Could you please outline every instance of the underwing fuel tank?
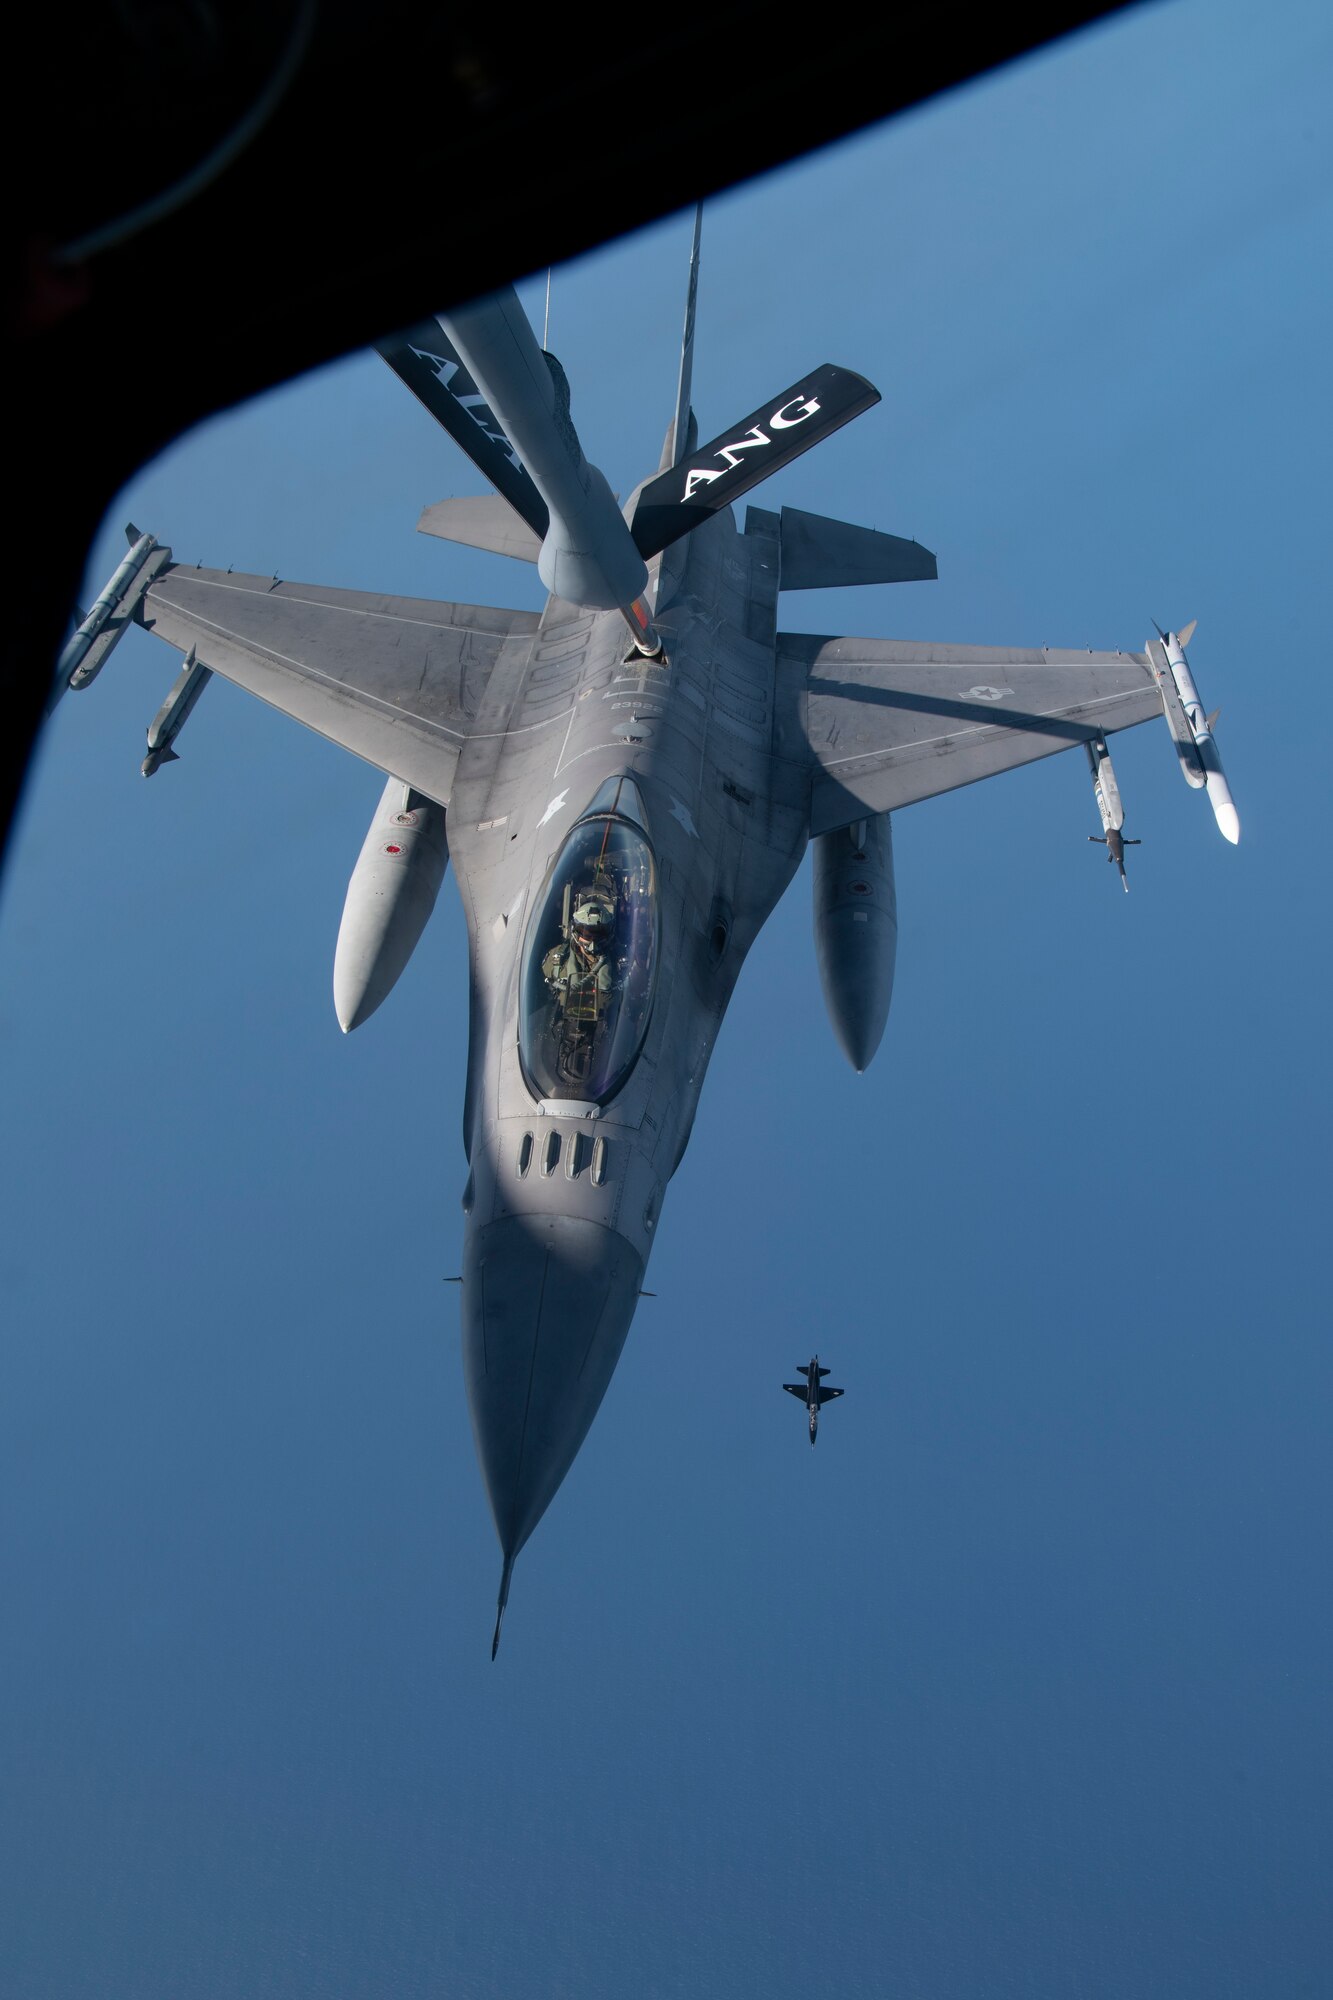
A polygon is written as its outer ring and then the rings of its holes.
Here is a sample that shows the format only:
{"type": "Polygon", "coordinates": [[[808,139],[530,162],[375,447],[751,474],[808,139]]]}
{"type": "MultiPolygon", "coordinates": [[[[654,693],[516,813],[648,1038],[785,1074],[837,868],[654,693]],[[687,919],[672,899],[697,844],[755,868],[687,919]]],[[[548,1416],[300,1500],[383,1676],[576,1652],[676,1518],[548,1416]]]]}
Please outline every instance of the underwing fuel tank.
{"type": "Polygon", "coordinates": [[[389,994],[409,960],[432,911],[449,860],[444,809],[395,778],[389,778],[348,886],[335,955],[333,1000],[340,1025],[346,1034],[366,1020],[389,994]]]}
{"type": "Polygon", "coordinates": [[[897,918],[890,814],[884,813],[814,839],[814,927],[817,958],[826,1007],[841,1049],[858,1074],[866,1069],[880,1043],[889,1011],[896,958],[897,918]]]}

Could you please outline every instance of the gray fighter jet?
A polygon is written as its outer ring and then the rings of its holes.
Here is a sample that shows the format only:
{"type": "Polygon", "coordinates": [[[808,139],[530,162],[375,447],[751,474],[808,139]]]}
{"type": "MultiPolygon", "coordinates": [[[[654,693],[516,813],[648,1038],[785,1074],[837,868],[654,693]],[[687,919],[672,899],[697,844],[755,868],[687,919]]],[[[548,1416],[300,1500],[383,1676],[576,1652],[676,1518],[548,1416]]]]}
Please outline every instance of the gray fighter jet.
{"type": "Polygon", "coordinates": [[[798,1365],[798,1372],[807,1379],[801,1384],[783,1383],[784,1390],[803,1401],[807,1409],[809,1438],[812,1448],[817,1440],[819,1409],[827,1402],[842,1396],[844,1389],[823,1386],[823,1379],[832,1371],[820,1365],[817,1353],[808,1365],[798,1365]]]}
{"type": "Polygon", "coordinates": [[[335,1008],[348,1032],[379,1007],[412,954],[452,855],[469,929],[471,1013],[465,1116],[463,1362],[476,1446],[503,1553],[495,1642],[515,1562],[567,1473],[603,1398],[633,1317],[669,1183],[684,1154],[715,1039],[744,958],[813,840],[816,950],[833,1031],[858,1072],[872,1059],[889,1011],[897,935],[891,812],[1057,751],[1096,742],[1105,791],[1108,735],[1165,713],[1188,781],[1206,786],[1229,838],[1237,831],[1215,747],[1174,634],[1138,653],[969,646],[784,633],[778,611],[783,591],[934,578],[935,558],[915,542],[787,507],[733,516],[732,501],[880,399],[860,374],[823,364],[700,446],[691,407],[697,227],[679,381],[660,465],[620,507],[576,436],[567,379],[508,290],[383,343],[380,352],[492,484],[493,494],[428,507],[421,531],[535,563],[550,596],[542,613],[378,595],[172,563],[168,549],[133,530],[131,552],[66,649],[56,687],[88,685],[131,616],[186,659],[149,733],[147,773],[166,760],[211,671],[222,674],[380,769],[388,781],[348,890],[334,967],[335,1008]]]}

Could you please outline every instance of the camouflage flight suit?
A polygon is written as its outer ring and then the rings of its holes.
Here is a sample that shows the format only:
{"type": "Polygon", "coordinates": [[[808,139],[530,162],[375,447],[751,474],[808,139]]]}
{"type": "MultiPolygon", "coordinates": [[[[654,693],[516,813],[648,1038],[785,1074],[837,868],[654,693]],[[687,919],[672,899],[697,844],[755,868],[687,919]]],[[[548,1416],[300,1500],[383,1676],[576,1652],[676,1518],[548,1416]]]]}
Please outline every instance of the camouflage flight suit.
{"type": "Polygon", "coordinates": [[[612,988],[612,971],[609,959],[594,946],[587,947],[572,939],[555,944],[546,954],[542,963],[542,973],[549,987],[558,997],[566,1014],[574,1018],[597,1018],[604,1012],[612,988]]]}

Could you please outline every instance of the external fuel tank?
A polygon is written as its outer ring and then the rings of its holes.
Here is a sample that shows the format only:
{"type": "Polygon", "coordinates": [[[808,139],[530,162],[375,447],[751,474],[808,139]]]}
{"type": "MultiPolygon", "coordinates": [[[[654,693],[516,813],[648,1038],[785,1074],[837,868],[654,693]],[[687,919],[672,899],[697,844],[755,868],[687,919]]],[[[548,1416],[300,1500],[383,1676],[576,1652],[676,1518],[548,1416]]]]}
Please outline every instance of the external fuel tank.
{"type": "Polygon", "coordinates": [[[858,1074],[866,1069],[881,1040],[891,1001],[897,945],[897,918],[890,814],[884,813],[814,838],[814,929],[817,958],[826,1007],[841,1049],[858,1074]]]}
{"type": "Polygon", "coordinates": [[[389,778],[349,883],[335,954],[334,999],[339,1022],[345,1034],[361,1024],[386,998],[410,959],[435,903],[449,859],[444,809],[395,778],[389,778]]]}

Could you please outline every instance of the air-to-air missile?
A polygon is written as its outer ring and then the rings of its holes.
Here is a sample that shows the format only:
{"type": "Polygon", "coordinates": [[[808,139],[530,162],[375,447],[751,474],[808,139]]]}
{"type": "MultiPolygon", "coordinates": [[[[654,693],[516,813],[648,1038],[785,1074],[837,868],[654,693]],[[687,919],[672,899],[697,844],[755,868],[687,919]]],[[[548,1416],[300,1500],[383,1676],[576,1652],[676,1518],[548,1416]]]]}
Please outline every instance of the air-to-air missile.
{"type": "Polygon", "coordinates": [[[49,712],[69,687],[77,692],[89,687],[130,623],[151,582],[171,561],[172,551],[149,534],[142,534],[132,523],[127,525],[128,551],[64,647],[58,661],[47,706],[49,712]]]}
{"type": "Polygon", "coordinates": [[[1239,821],[1212,731],[1217,712],[1206,716],[1184,650],[1194,633],[1196,621],[1192,621],[1179,633],[1158,631],[1158,641],[1148,641],[1147,654],[1162,697],[1167,720],[1176,744],[1183,776],[1193,788],[1206,788],[1219,830],[1230,843],[1238,844],[1240,833],[1239,821]]]}
{"type": "MultiPolygon", "coordinates": [[[[47,704],[48,714],[68,689],[79,692],[90,686],[130,624],[136,621],[149,586],[172,562],[172,549],[129,523],[126,528],[129,549],[86,614],[81,614],[76,628],[60,654],[47,704]]],[[[147,732],[147,754],[141,767],[144,776],[152,776],[164,762],[175,760],[174,742],[212,674],[212,669],[198,660],[191,645],[180,672],[147,732]]]]}
{"type": "Polygon", "coordinates": [[[814,862],[814,931],[817,959],[826,1008],[841,1049],[858,1074],[866,1069],[882,1038],[892,995],[898,932],[890,814],[884,813],[854,823],[851,827],[816,836],[812,843],[814,862]]]}
{"type": "Polygon", "coordinates": [[[181,670],[147,731],[147,754],[141,766],[143,776],[150,777],[167,761],[174,761],[178,754],[172,746],[212,675],[212,669],[197,659],[196,650],[192,645],[186,654],[181,670]]]}
{"type": "Polygon", "coordinates": [[[1124,891],[1129,892],[1124,862],[1125,846],[1142,844],[1137,840],[1126,840],[1123,835],[1124,810],[1113,766],[1104,737],[1099,736],[1084,744],[1093,778],[1095,795],[1104,831],[1102,836],[1089,836],[1089,842],[1107,845],[1109,862],[1113,862],[1118,868],[1124,891]]]}
{"type": "Polygon", "coordinates": [[[395,778],[389,778],[349,882],[335,953],[334,978],[335,1011],[345,1034],[361,1024],[380,1006],[405,968],[431,914],[449,861],[444,809],[395,778]]]}

